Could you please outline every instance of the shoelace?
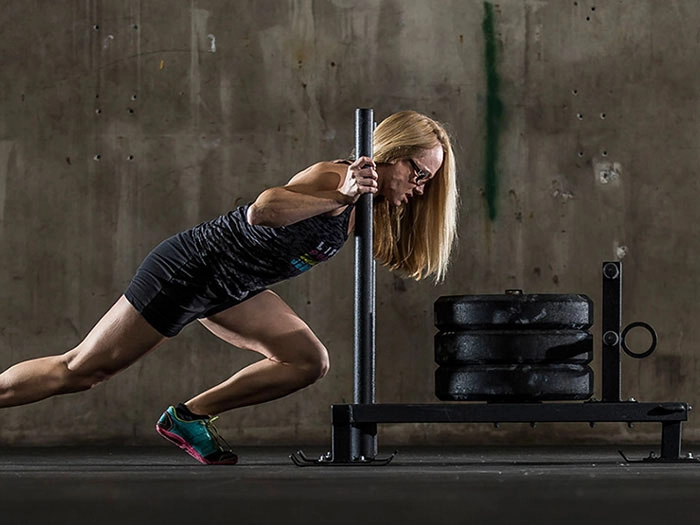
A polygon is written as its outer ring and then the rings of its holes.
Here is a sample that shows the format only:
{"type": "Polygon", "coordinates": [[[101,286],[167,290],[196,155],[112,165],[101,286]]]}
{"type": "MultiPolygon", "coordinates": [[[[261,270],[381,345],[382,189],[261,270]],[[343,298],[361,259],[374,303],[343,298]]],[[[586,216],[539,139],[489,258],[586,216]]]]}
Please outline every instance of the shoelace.
{"type": "Polygon", "coordinates": [[[214,421],[218,419],[219,416],[216,416],[204,421],[205,426],[216,443],[219,448],[224,451],[228,452],[232,452],[232,448],[230,446],[226,441],[218,432],[216,428],[213,424],[214,421]]]}

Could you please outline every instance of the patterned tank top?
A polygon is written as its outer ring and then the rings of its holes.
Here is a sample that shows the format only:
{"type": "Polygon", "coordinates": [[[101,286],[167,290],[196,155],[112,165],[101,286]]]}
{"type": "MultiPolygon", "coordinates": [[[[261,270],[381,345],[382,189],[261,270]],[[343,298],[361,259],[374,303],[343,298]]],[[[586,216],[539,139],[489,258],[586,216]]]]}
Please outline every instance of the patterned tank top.
{"type": "Polygon", "coordinates": [[[288,226],[275,228],[248,224],[247,217],[248,204],[210,221],[201,224],[190,230],[192,242],[203,261],[212,269],[216,281],[231,298],[243,299],[252,291],[261,289],[280,281],[294,277],[331,258],[338,252],[348,238],[348,226],[353,205],[349,206],[338,216],[320,215],[311,217],[288,226]]]}

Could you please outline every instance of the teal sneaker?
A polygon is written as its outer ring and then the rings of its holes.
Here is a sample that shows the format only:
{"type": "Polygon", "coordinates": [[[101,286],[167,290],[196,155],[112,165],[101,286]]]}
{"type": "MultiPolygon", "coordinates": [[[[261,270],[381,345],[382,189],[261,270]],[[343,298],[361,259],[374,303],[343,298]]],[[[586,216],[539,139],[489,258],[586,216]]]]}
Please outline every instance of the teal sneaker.
{"type": "Polygon", "coordinates": [[[159,419],[156,425],[156,431],[162,436],[182,449],[198,461],[204,464],[237,464],[238,457],[226,442],[218,433],[212,422],[218,417],[206,418],[208,419],[185,420],[179,417],[174,406],[170,406],[159,419]]]}

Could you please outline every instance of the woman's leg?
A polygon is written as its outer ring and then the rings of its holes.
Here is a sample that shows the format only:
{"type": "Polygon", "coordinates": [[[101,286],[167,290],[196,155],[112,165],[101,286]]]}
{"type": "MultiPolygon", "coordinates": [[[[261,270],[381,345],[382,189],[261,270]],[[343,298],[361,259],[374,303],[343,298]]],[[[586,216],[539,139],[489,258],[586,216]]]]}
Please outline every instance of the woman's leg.
{"type": "Polygon", "coordinates": [[[63,354],[30,360],[14,365],[0,375],[0,408],[15,406],[35,402],[55,395],[76,392],[89,389],[129,366],[139,358],[162,343],[166,338],[154,329],[136,310],[123,295],[102,318],[82,342],[75,348],[63,354]]]}
{"type": "Polygon", "coordinates": [[[328,352],[304,321],[274,292],[267,290],[242,303],[201,321],[215,335],[237,347],[258,352],[266,358],[243,369],[224,382],[198,395],[185,404],[195,414],[215,415],[231,409],[265,402],[282,397],[311,384],[326,374],[329,368],[328,352]]]}

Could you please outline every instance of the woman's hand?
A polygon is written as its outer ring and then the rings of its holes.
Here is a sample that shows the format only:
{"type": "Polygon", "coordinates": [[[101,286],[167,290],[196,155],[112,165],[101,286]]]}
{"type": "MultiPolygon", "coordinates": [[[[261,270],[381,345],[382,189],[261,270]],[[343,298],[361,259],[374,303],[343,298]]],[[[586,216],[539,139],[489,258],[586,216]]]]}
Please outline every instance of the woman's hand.
{"type": "Polygon", "coordinates": [[[353,204],[357,202],[361,195],[368,193],[375,194],[378,190],[378,177],[374,161],[370,157],[362,156],[353,162],[348,168],[344,182],[339,191],[347,198],[348,202],[353,204]]]}

